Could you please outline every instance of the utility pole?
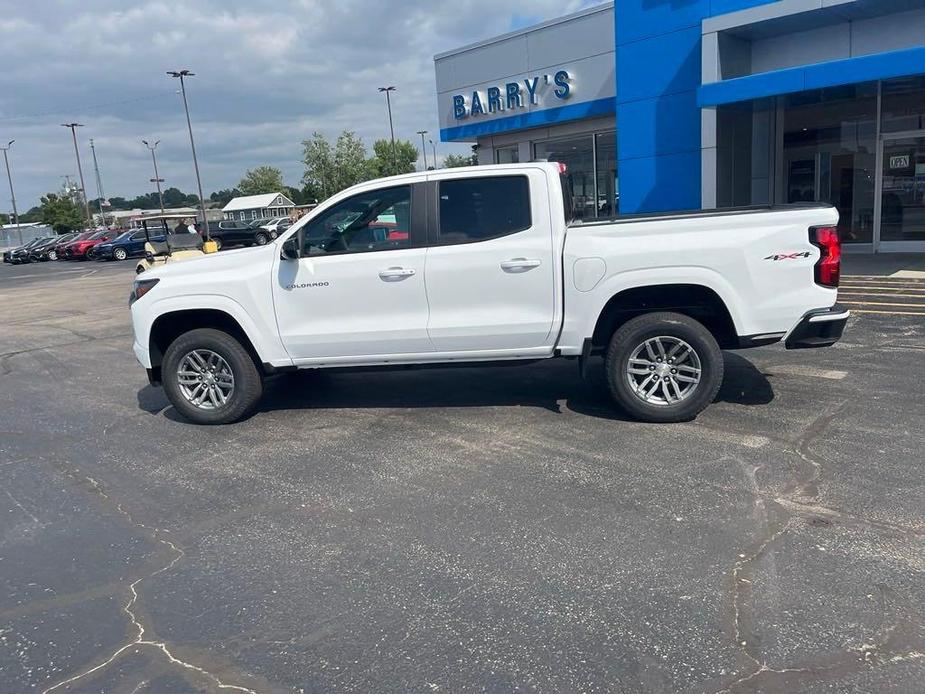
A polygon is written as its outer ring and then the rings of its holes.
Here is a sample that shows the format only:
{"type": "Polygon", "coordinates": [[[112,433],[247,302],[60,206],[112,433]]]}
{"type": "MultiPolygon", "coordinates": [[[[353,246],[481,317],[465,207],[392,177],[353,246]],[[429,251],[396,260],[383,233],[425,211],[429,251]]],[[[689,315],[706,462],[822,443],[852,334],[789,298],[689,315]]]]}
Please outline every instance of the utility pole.
{"type": "Polygon", "coordinates": [[[423,170],[426,171],[427,169],[427,160],[425,140],[425,136],[429,132],[425,130],[417,131],[417,132],[421,137],[422,146],[423,162],[423,170]]]}
{"type": "Polygon", "coordinates": [[[147,140],[142,140],[143,143],[151,152],[155,176],[150,181],[156,184],[159,199],[160,209],[162,216],[165,212],[161,184],[165,180],[159,177],[155,151],[160,141],[160,140],[155,141],[153,145],[149,144],[147,140]]]}
{"type": "Polygon", "coordinates": [[[181,92],[186,116],[195,172],[200,200],[200,208],[203,220],[206,241],[210,241],[210,233],[208,220],[206,216],[206,212],[200,175],[189,111],[187,98],[185,90],[185,78],[194,76],[196,75],[187,69],[183,69],[178,71],[168,71],[166,74],[175,78],[179,78],[181,87],[181,92]]]}
{"type": "Polygon", "coordinates": [[[434,142],[431,138],[429,141],[432,147],[433,153],[433,167],[435,171],[438,168],[437,165],[437,160],[436,147],[434,142]]]}
{"type": "Polygon", "coordinates": [[[93,160],[98,198],[98,206],[101,218],[101,222],[104,227],[106,226],[105,214],[103,208],[103,203],[104,195],[98,163],[95,151],[94,139],[89,139],[93,160]]]}
{"type": "Polygon", "coordinates": [[[11,173],[8,158],[8,152],[16,140],[10,140],[6,147],[2,147],[4,158],[9,184],[14,217],[20,245],[21,247],[23,244],[23,240],[19,217],[17,209],[11,173]]]}
{"type": "Polygon", "coordinates": [[[386,87],[379,87],[378,90],[381,94],[383,92],[386,94],[390,131],[392,155],[392,162],[393,170],[397,159],[396,155],[394,131],[390,97],[391,92],[396,91],[396,86],[388,86],[386,87]]]}
{"type": "Polygon", "coordinates": [[[82,124],[74,122],[75,123],[62,124],[62,126],[71,129],[78,170],[85,211],[88,224],[88,228],[92,228],[93,224],[88,201],[80,159],[78,146],[76,136],[76,128],[84,126],[82,124]]]}

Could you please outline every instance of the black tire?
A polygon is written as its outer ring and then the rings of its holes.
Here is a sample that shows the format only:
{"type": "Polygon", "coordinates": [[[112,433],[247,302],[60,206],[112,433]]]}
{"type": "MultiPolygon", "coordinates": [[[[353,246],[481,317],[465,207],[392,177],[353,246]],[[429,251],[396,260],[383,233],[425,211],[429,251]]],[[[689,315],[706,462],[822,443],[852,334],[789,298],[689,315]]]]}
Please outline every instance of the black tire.
{"type": "MultiPolygon", "coordinates": [[[[723,355],[713,335],[699,322],[680,313],[659,312],[642,315],[628,321],[612,335],[606,358],[606,376],[612,397],[624,410],[638,420],[656,423],[664,423],[690,421],[714,400],[722,384],[724,367],[723,355]],[[648,341],[657,336],[685,342],[691,347],[700,365],[700,380],[684,398],[676,402],[653,403],[645,400],[631,385],[632,376],[627,373],[630,357],[648,341]]],[[[659,386],[655,377],[655,396],[665,400],[664,395],[670,384],[659,386]],[[660,387],[662,395],[658,395],[660,387]]],[[[637,382],[646,380],[645,375],[637,375],[637,382]]],[[[658,361],[667,361],[659,357],[658,361]]]]}
{"type": "Polygon", "coordinates": [[[218,238],[212,237],[212,241],[214,242],[216,247],[216,251],[220,251],[222,249],[223,245],[222,240],[218,238]]]}
{"type": "Polygon", "coordinates": [[[113,259],[119,261],[123,261],[127,259],[128,255],[127,251],[123,248],[120,247],[113,250],[113,256],[112,254],[113,259]]]}
{"type": "Polygon", "coordinates": [[[178,337],[166,351],[162,366],[162,380],[167,397],[178,412],[193,423],[209,425],[232,423],[245,417],[252,412],[262,396],[263,388],[262,376],[250,355],[237,339],[227,333],[213,329],[206,328],[192,330],[178,337]],[[231,369],[234,379],[234,388],[226,403],[214,409],[202,409],[193,404],[182,394],[177,374],[181,359],[194,350],[208,350],[220,356],[231,369]]]}
{"type": "Polygon", "coordinates": [[[268,234],[265,232],[257,232],[254,237],[254,241],[256,245],[261,246],[267,245],[270,239],[268,234]]]}

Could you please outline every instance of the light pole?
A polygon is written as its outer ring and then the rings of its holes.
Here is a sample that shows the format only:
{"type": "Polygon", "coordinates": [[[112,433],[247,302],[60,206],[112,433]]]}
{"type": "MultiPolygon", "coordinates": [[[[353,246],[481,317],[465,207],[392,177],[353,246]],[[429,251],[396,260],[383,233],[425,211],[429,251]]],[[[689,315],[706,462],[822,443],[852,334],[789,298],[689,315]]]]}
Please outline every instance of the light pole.
{"type": "Polygon", "coordinates": [[[76,128],[83,127],[83,124],[75,123],[62,124],[62,127],[70,128],[72,135],[79,176],[86,216],[88,224],[88,228],[92,228],[93,224],[88,201],[80,159],[78,146],[76,136],[76,128]]]}
{"type": "Polygon", "coordinates": [[[155,151],[160,141],[160,140],[155,141],[153,145],[149,144],[147,140],[142,140],[143,144],[150,150],[153,163],[155,176],[150,180],[156,184],[161,212],[162,216],[165,212],[161,184],[164,180],[159,177],[155,151]]]}
{"type": "Polygon", "coordinates": [[[0,147],[3,151],[6,170],[7,171],[14,216],[19,240],[20,246],[23,246],[23,239],[16,203],[11,173],[8,158],[8,152],[15,141],[14,139],[8,142],[7,147],[0,147]]]}
{"type": "Polygon", "coordinates": [[[91,149],[98,195],[98,206],[101,218],[101,223],[105,228],[106,224],[105,215],[103,209],[103,203],[104,195],[98,163],[95,151],[94,139],[89,140],[91,149]]]}
{"type": "Polygon", "coordinates": [[[200,176],[193,134],[185,89],[185,78],[194,76],[195,74],[186,69],[176,71],[168,71],[166,74],[175,78],[179,78],[181,86],[181,91],[188,127],[194,166],[198,189],[200,202],[200,209],[202,214],[206,241],[211,241],[208,221],[206,215],[203,193],[200,176]]]}
{"type": "Polygon", "coordinates": [[[429,141],[432,147],[433,153],[433,167],[435,171],[438,168],[437,165],[437,160],[436,147],[434,142],[431,138],[429,141]]]}
{"type": "Polygon", "coordinates": [[[392,156],[392,165],[394,169],[396,159],[395,140],[392,114],[390,98],[391,92],[396,91],[396,86],[388,86],[386,87],[379,87],[378,90],[381,94],[383,91],[386,95],[390,129],[392,156]]]}
{"type": "Polygon", "coordinates": [[[428,130],[416,131],[421,137],[422,146],[423,162],[424,162],[423,169],[425,172],[427,169],[427,161],[425,139],[424,135],[428,134],[428,130]]]}

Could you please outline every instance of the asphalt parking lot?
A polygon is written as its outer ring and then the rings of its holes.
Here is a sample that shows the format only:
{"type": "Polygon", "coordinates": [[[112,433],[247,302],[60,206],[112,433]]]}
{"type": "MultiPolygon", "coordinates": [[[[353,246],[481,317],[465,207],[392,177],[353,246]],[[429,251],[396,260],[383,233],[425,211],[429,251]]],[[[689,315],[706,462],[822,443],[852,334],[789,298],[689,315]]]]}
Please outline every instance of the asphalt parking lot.
{"type": "Polygon", "coordinates": [[[247,422],[201,429],[182,422],[133,359],[127,303],[133,264],[58,263],[0,268],[0,688],[4,692],[370,691],[383,692],[539,691],[544,692],[920,692],[925,675],[925,398],[925,278],[846,277],[844,297],[857,312],[837,348],[794,353],[775,347],[727,354],[727,377],[717,402],[692,423],[666,426],[629,422],[609,404],[598,378],[580,382],[573,361],[515,367],[287,376],[271,382],[262,409],[247,422]]]}

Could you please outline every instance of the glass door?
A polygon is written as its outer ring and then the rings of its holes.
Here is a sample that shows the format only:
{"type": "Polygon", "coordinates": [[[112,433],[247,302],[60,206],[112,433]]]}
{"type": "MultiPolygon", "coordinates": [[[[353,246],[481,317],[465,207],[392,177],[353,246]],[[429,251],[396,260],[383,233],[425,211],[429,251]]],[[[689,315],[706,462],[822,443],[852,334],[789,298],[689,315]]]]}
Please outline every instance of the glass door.
{"type": "Polygon", "coordinates": [[[912,132],[883,134],[878,154],[879,161],[878,198],[876,250],[884,252],[925,252],[925,129],[912,132]]]}

